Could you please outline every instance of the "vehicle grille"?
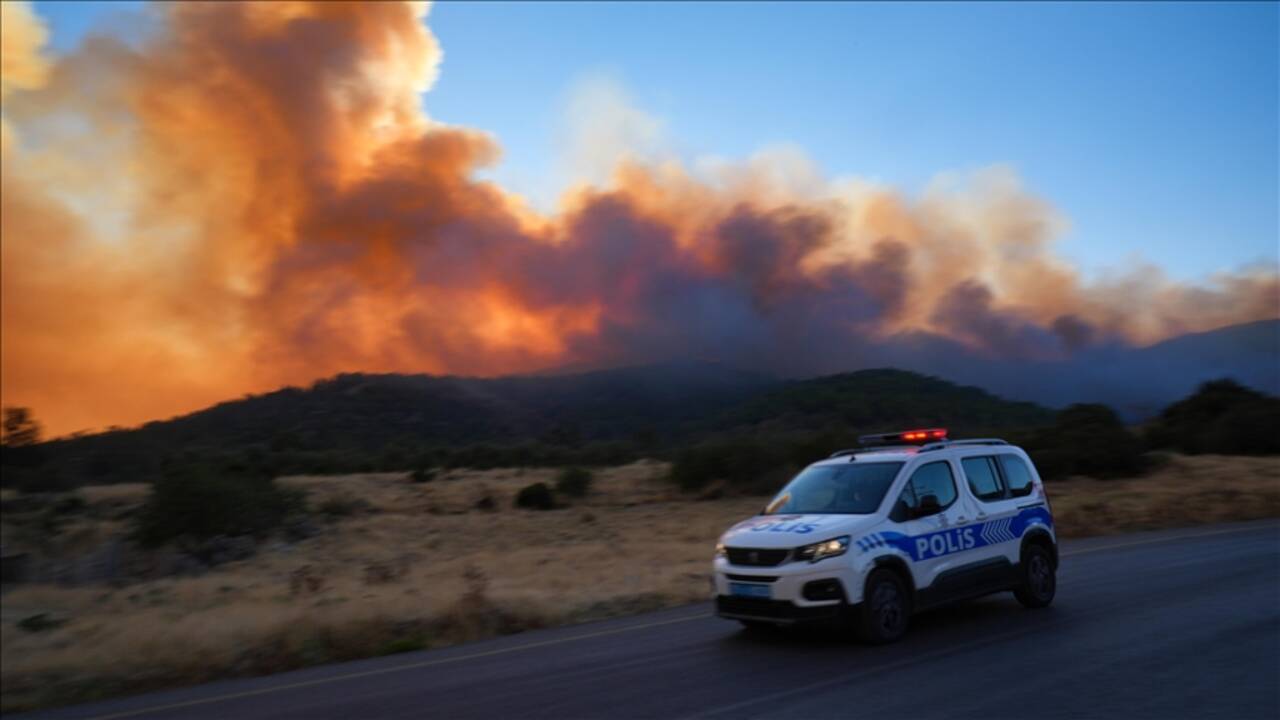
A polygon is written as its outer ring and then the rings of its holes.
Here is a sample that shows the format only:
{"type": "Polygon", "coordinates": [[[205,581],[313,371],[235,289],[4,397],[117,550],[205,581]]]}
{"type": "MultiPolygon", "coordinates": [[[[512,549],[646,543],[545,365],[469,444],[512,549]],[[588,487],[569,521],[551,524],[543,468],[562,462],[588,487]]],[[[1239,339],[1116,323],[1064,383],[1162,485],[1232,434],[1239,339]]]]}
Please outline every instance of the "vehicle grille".
{"type": "Polygon", "coordinates": [[[790,549],[770,549],[740,548],[728,547],[727,553],[730,564],[744,566],[770,567],[782,564],[790,553],[790,549]]]}

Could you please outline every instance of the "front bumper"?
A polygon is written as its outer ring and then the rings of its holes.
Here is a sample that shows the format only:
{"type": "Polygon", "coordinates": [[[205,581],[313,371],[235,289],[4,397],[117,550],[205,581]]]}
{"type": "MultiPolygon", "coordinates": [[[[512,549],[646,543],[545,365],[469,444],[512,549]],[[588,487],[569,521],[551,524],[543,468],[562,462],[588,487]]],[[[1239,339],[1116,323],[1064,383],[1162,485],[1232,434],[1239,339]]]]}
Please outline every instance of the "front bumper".
{"type": "Polygon", "coordinates": [[[803,607],[789,601],[719,595],[716,598],[716,613],[721,617],[733,619],[761,621],[779,624],[794,624],[804,622],[816,622],[841,619],[846,615],[847,607],[843,601],[803,607]]]}
{"type": "Polygon", "coordinates": [[[817,563],[789,563],[772,567],[749,567],[730,564],[725,558],[716,558],[714,565],[714,588],[718,615],[743,620],[763,620],[779,623],[791,623],[835,618],[845,612],[848,607],[861,601],[861,574],[843,557],[817,563]],[[769,586],[769,598],[735,596],[731,593],[730,583],[763,584],[769,586]]]}

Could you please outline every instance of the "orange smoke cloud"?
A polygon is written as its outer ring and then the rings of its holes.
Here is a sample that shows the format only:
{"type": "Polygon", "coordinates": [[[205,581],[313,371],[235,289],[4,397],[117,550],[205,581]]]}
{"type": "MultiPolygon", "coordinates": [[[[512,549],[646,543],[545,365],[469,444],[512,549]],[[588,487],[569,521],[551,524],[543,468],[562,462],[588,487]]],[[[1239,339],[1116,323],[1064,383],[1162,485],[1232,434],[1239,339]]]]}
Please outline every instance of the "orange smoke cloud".
{"type": "Polygon", "coordinates": [[[622,162],[606,185],[573,189],[555,214],[543,216],[473,173],[499,155],[495,141],[484,134],[435,123],[421,108],[442,56],[419,3],[179,3],[155,8],[159,29],[137,42],[94,36],[73,53],[47,62],[38,54],[44,28],[20,6],[5,2],[2,251],[3,402],[32,406],[54,432],[142,422],[235,396],[346,371],[441,372],[492,375],[563,365],[606,365],[690,355],[793,373],[814,370],[816,357],[850,368],[875,356],[867,349],[914,332],[941,336],[977,352],[1002,357],[1057,357],[1098,341],[1140,342],[1276,315],[1280,288],[1273,269],[1224,275],[1201,287],[1173,283],[1151,267],[1089,285],[1051,251],[1061,220],[1005,171],[995,170],[909,198],[885,187],[823,180],[789,157],[767,156],[699,175],[671,163],[622,162]]]}

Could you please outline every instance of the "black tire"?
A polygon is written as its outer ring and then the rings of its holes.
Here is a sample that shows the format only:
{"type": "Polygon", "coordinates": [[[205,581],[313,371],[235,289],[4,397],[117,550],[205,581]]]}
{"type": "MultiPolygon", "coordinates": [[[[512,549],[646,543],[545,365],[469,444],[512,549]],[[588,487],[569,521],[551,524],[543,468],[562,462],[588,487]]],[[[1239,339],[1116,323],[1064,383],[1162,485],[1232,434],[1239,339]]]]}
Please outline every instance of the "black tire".
{"type": "Polygon", "coordinates": [[[857,621],[857,632],[864,641],[873,644],[886,644],[900,639],[908,629],[911,611],[911,601],[907,585],[896,572],[883,568],[872,571],[866,583],[863,601],[859,607],[857,621]]]}
{"type": "Polygon", "coordinates": [[[1016,599],[1026,608],[1043,608],[1051,604],[1056,593],[1056,573],[1050,552],[1042,545],[1033,544],[1024,549],[1020,570],[1021,576],[1021,584],[1014,592],[1016,599]]]}

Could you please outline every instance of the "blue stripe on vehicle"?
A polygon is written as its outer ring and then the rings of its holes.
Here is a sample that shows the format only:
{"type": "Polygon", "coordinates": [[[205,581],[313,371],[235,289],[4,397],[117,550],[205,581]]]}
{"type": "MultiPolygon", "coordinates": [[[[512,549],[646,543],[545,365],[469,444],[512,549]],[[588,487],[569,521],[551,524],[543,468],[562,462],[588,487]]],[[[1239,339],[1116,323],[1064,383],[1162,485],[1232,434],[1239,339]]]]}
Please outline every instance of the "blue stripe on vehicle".
{"type": "Polygon", "coordinates": [[[1014,541],[1022,537],[1033,526],[1053,527],[1052,517],[1044,506],[1037,506],[1023,509],[1017,515],[983,523],[976,523],[915,536],[889,531],[871,534],[858,540],[857,545],[863,552],[882,547],[892,547],[909,556],[915,561],[995,544],[1014,541]]]}

